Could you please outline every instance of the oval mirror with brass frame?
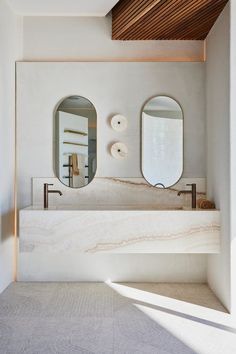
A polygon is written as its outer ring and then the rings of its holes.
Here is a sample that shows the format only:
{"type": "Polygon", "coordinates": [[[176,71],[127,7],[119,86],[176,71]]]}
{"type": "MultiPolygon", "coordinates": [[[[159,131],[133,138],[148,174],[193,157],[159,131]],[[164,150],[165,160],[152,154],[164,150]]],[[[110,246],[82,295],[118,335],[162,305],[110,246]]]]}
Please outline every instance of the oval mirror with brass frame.
{"type": "Polygon", "coordinates": [[[97,166],[97,114],[94,105],[85,97],[75,95],[64,98],[57,106],[54,117],[55,120],[54,129],[55,146],[54,161],[55,170],[57,178],[65,185],[72,188],[81,188],[89,184],[93,179],[95,175],[97,166]]]}
{"type": "Polygon", "coordinates": [[[163,96],[156,96],[148,100],[143,107],[141,121],[141,143],[141,167],[143,176],[149,184],[158,188],[167,188],[172,186],[178,182],[182,175],[183,171],[184,152],[183,154],[184,127],[183,112],[179,103],[174,99],[170,97],[162,95],[163,96]]]}

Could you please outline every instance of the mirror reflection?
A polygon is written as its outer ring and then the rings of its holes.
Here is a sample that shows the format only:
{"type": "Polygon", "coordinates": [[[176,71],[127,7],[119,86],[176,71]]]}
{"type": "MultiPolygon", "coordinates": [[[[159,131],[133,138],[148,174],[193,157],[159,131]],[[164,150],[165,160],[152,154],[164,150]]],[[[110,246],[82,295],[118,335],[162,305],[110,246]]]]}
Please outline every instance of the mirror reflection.
{"type": "Polygon", "coordinates": [[[171,98],[166,96],[157,96],[150,99],[145,105],[142,112],[142,172],[144,177],[150,184],[159,188],[167,188],[175,184],[181,177],[183,170],[183,112],[178,102],[171,98]]]}
{"type": "Polygon", "coordinates": [[[62,183],[69,187],[76,188],[80,188],[85,186],[91,182],[95,176],[97,163],[96,158],[97,115],[94,105],[87,99],[80,96],[71,96],[64,99],[57,108],[55,115],[55,160],[54,162],[56,175],[62,183]]]}

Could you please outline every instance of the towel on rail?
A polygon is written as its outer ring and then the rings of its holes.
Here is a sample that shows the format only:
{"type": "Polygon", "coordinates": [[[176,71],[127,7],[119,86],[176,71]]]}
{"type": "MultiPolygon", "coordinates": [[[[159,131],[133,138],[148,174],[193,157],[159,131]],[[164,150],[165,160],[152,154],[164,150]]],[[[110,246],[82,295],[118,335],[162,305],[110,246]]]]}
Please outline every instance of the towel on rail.
{"type": "Polygon", "coordinates": [[[74,153],[72,155],[71,161],[72,159],[72,175],[74,176],[78,176],[80,175],[79,164],[78,155],[74,153]]]}

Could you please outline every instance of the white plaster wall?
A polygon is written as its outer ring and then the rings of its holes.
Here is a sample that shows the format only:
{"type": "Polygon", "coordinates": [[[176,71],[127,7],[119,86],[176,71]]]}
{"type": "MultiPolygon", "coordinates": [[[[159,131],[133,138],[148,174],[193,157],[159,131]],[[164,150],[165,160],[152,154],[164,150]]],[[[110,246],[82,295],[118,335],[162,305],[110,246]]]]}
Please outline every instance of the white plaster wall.
{"type": "Polygon", "coordinates": [[[0,90],[0,182],[0,271],[0,292],[13,280],[14,266],[14,239],[13,235],[14,223],[14,161],[15,149],[14,145],[15,141],[15,60],[19,59],[21,39],[21,19],[14,15],[4,0],[0,0],[0,90]]]}
{"type": "Polygon", "coordinates": [[[115,61],[125,59],[142,60],[143,58],[151,60],[189,60],[196,61],[203,60],[204,54],[204,48],[203,41],[112,41],[111,36],[111,15],[104,18],[59,17],[34,17],[24,17],[24,39],[23,56],[24,60],[33,60],[37,61],[41,60],[64,61],[78,61],[110,59],[115,61]]]}
{"type": "Polygon", "coordinates": [[[175,98],[182,106],[184,114],[184,177],[205,177],[205,102],[204,63],[198,63],[68,63],[17,63],[17,140],[18,162],[19,208],[31,205],[31,177],[54,177],[53,162],[53,115],[56,105],[62,98],[72,94],[77,94],[88,98],[94,105],[97,111],[97,140],[98,144],[97,155],[97,177],[141,177],[140,158],[140,127],[142,106],[148,99],[156,94],[165,94],[175,98]],[[112,143],[120,140],[128,146],[128,157],[124,160],[115,160],[108,151],[112,143]],[[128,127],[126,131],[120,134],[111,129],[110,118],[116,113],[124,114],[128,120],[128,127]]]}
{"type": "MultiPolygon", "coordinates": [[[[31,61],[86,61],[111,60],[115,61],[130,60],[137,61],[146,60],[178,61],[185,60],[198,61],[203,59],[204,55],[203,41],[111,41],[111,16],[104,18],[88,18],[58,17],[24,17],[24,36],[23,59],[31,61]]],[[[206,256],[189,256],[177,255],[152,256],[140,257],[133,255],[131,259],[128,255],[125,261],[119,255],[115,261],[111,256],[108,263],[103,257],[101,261],[105,263],[105,268],[114,269],[114,279],[123,278],[126,274],[130,275],[130,279],[138,279],[138,275],[128,271],[131,269],[137,269],[137,273],[142,274],[143,279],[152,279],[152,281],[206,281],[206,256]],[[119,276],[119,271],[122,267],[123,276],[119,276]]],[[[188,79],[200,83],[196,93],[201,107],[199,115],[196,108],[194,112],[197,126],[192,130],[191,126],[187,124],[187,129],[192,133],[194,150],[200,149],[199,159],[192,162],[196,166],[202,166],[196,175],[191,166],[185,172],[185,176],[200,177],[205,177],[205,169],[204,124],[203,104],[204,86],[204,72],[194,75],[190,70],[188,79]]],[[[132,140],[129,158],[133,158],[133,153],[140,152],[137,137],[139,133],[137,124],[132,122],[128,131],[132,140]]],[[[130,118],[128,96],[125,102],[120,94],[116,99],[112,112],[107,107],[107,112],[112,113],[123,111],[130,118]]],[[[111,141],[123,140],[123,135],[114,136],[108,125],[107,113],[103,112],[106,117],[100,124],[105,126],[105,132],[111,141]]],[[[161,94],[165,88],[156,79],[156,93],[160,89],[161,94]]],[[[107,149],[100,138],[98,143],[103,145],[101,149],[108,159],[107,149]]],[[[110,79],[111,90],[114,94],[116,84],[110,79]]],[[[105,170],[111,167],[101,162],[104,169],[104,174],[107,174],[105,170]]],[[[173,78],[183,79],[179,71],[173,78]]],[[[192,142],[190,137],[185,143],[187,148],[192,142]]],[[[184,96],[187,102],[189,93],[187,89],[184,96]]],[[[135,172],[139,167],[139,163],[136,159],[135,166],[135,172]]],[[[192,109],[189,109],[187,116],[191,119],[192,109]]],[[[140,90],[135,89],[135,93],[139,94],[140,90]]],[[[178,94],[177,86],[174,95],[178,94]]],[[[128,91],[125,85],[122,89],[128,91]]],[[[102,104],[107,98],[102,98],[102,104]]],[[[129,142],[129,136],[125,137],[129,142]]],[[[138,113],[141,109],[137,107],[138,113]]],[[[120,165],[116,168],[120,170],[120,165]]],[[[50,166],[50,176],[52,171],[50,166]]]]}
{"type": "MultiPolygon", "coordinates": [[[[53,110],[56,104],[62,97],[72,94],[82,94],[93,102],[98,112],[98,165],[97,176],[114,177],[141,177],[140,164],[140,116],[142,106],[148,98],[156,94],[169,94],[178,100],[182,105],[185,117],[185,177],[205,177],[205,87],[204,76],[205,72],[203,63],[82,63],[17,63],[17,99],[18,103],[17,114],[17,132],[19,207],[23,207],[31,204],[31,177],[54,177],[53,166],[53,110]],[[111,143],[118,140],[124,141],[127,145],[129,150],[128,160],[118,161],[113,159],[110,155],[108,149],[111,143]],[[121,113],[127,116],[129,123],[127,131],[123,133],[117,133],[112,130],[109,124],[110,116],[116,113],[121,113]]],[[[143,257],[142,274],[142,280],[163,281],[206,281],[206,255],[167,255],[163,257],[159,255],[143,257]],[[156,266],[152,267],[154,259],[156,266]]],[[[138,280],[136,270],[140,268],[140,256],[126,257],[126,263],[121,257],[123,280],[128,273],[129,280],[138,280]]],[[[106,267],[112,270],[113,279],[122,279],[118,275],[115,263],[119,262],[119,255],[116,260],[106,258],[102,259],[106,267]]],[[[100,274],[98,269],[94,274],[100,274]]]]}
{"type": "Polygon", "coordinates": [[[19,257],[18,274],[18,280],[23,281],[104,281],[109,279],[114,282],[121,282],[125,281],[136,282],[164,282],[197,283],[206,282],[206,258],[198,254],[194,255],[186,254],[112,254],[92,255],[71,253],[69,256],[63,253],[59,254],[45,252],[34,254],[20,253],[19,257]]]}
{"type": "Polygon", "coordinates": [[[230,131],[229,98],[230,71],[229,62],[230,53],[229,42],[229,18],[230,8],[228,4],[218,19],[207,38],[207,52],[206,75],[207,99],[207,193],[209,198],[215,200],[217,206],[221,211],[222,235],[221,245],[222,249],[220,255],[209,256],[208,267],[208,280],[211,287],[228,309],[230,308],[230,131]]]}

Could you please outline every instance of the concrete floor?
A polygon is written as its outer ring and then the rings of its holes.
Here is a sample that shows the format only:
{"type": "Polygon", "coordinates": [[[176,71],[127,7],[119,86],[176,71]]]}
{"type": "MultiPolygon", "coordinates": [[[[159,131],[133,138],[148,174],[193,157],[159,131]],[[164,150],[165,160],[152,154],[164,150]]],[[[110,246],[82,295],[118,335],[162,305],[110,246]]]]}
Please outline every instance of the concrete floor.
{"type": "Polygon", "coordinates": [[[202,284],[166,284],[114,283],[13,283],[0,296],[0,354],[16,354],[20,353],[35,354],[107,353],[148,354],[192,354],[196,353],[213,354],[236,354],[236,326],[224,308],[206,285],[202,284]]]}

